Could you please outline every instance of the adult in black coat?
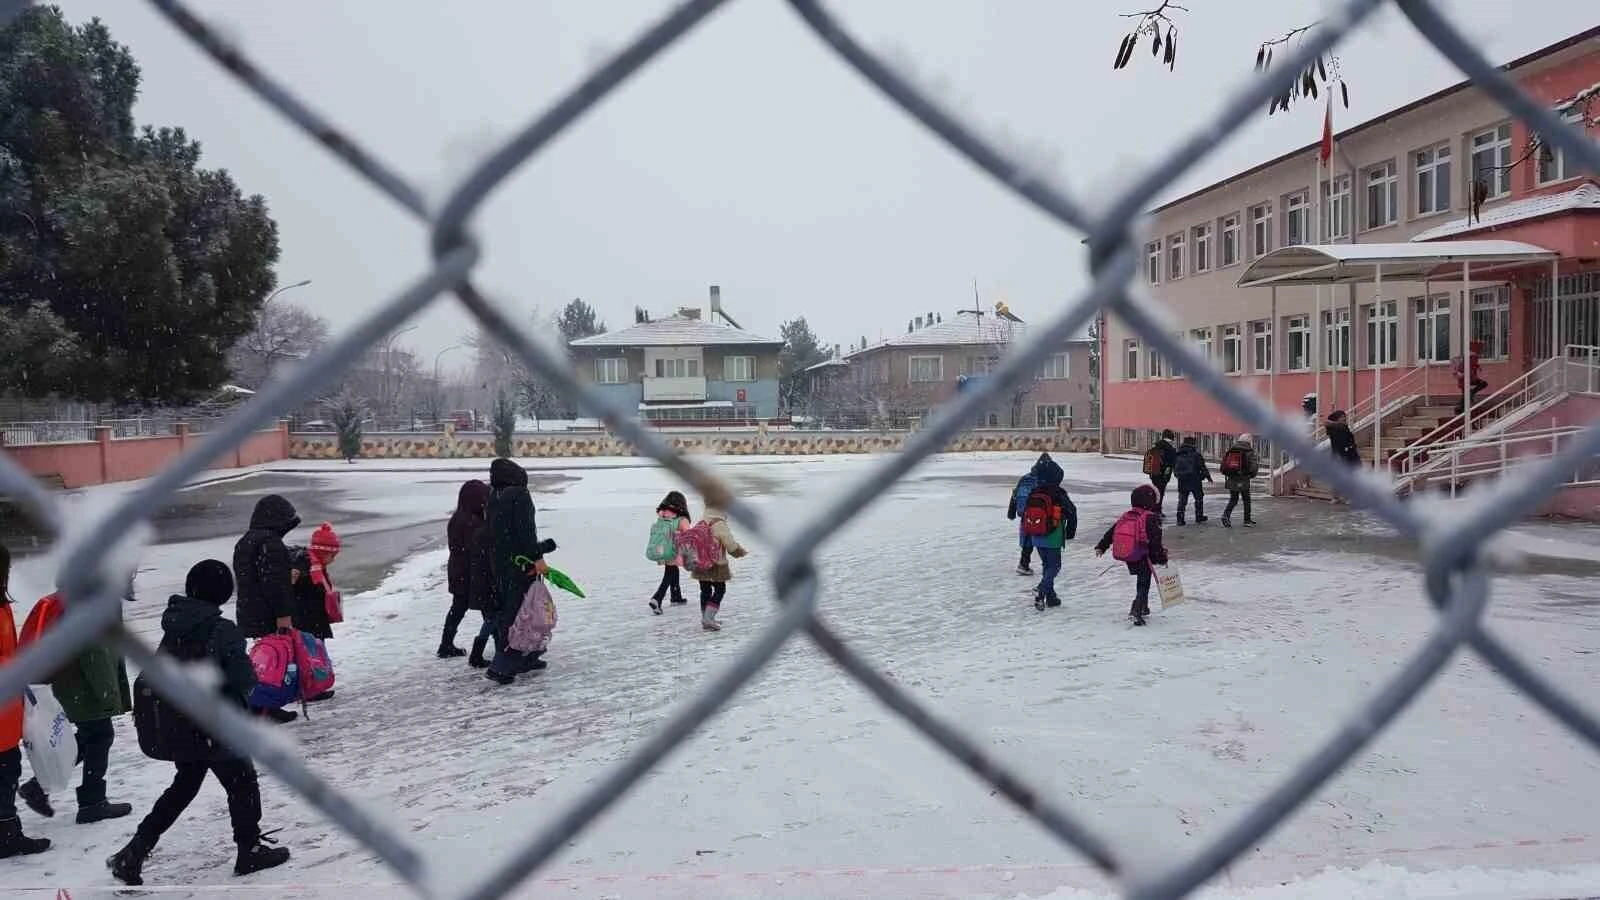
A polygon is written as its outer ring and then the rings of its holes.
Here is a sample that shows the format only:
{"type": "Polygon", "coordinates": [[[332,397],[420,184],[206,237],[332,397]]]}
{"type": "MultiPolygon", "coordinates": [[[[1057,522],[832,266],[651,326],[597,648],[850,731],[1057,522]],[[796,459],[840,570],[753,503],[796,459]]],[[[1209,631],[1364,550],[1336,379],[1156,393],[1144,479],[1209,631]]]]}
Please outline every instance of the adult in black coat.
{"type": "Polygon", "coordinates": [[[485,677],[502,684],[510,684],[520,671],[545,668],[545,662],[536,653],[527,659],[507,645],[507,634],[534,579],[548,572],[537,530],[536,515],[525,470],[511,459],[499,458],[492,461],[487,521],[492,547],[491,565],[498,604],[495,628],[499,646],[485,677]]]}
{"type": "MultiPolygon", "coordinates": [[[[484,611],[485,622],[492,620],[492,610],[484,600],[493,574],[488,572],[490,553],[485,539],[487,530],[486,513],[490,490],[488,485],[476,478],[464,483],[459,490],[457,506],[447,525],[447,542],[449,553],[447,571],[447,585],[452,601],[445,620],[443,633],[437,654],[440,659],[460,657],[467,654],[453,643],[460,624],[469,608],[484,611]]],[[[488,636],[481,635],[473,642],[472,661],[475,667],[481,660],[488,636]]]]}
{"type": "Polygon", "coordinates": [[[1362,461],[1355,437],[1346,420],[1346,413],[1341,410],[1335,410],[1329,414],[1325,431],[1330,444],[1330,451],[1335,458],[1354,466],[1362,466],[1362,461]]]}
{"type": "MultiPolygon", "coordinates": [[[[127,885],[142,885],[142,867],[154,847],[197,796],[208,773],[214,775],[225,790],[237,854],[234,874],[245,875],[287,863],[291,853],[264,836],[259,827],[262,811],[258,777],[253,763],[196,728],[192,722],[157,699],[141,697],[136,709],[136,720],[151,716],[140,724],[142,746],[149,728],[160,734],[161,758],[173,760],[174,779],[138,827],[129,843],[106,862],[115,878],[127,885]]],[[[172,596],[162,618],[161,652],[186,661],[210,660],[221,672],[221,695],[242,707],[257,680],[240,629],[221,615],[221,608],[233,594],[234,580],[225,564],[216,560],[206,560],[192,567],[186,579],[185,594],[172,596]]],[[[140,679],[139,693],[150,691],[140,679]]]]}
{"type": "Polygon", "coordinates": [[[284,537],[301,523],[290,501],[273,493],[261,498],[255,506],[248,530],[234,547],[233,570],[238,592],[238,626],[246,638],[260,638],[292,627],[295,607],[289,551],[284,542],[284,537]]]}

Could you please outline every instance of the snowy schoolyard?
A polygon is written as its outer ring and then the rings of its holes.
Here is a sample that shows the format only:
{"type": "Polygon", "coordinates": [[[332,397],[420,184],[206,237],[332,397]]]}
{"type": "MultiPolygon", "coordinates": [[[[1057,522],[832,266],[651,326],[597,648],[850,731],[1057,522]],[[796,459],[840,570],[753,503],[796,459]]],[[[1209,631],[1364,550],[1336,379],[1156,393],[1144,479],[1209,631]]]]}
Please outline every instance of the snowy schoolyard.
{"type": "MultiPolygon", "coordinates": [[[[1015,526],[1003,517],[1008,492],[1034,455],[938,456],[896,485],[819,552],[824,615],[884,671],[1056,799],[1100,827],[1141,866],[1168,864],[1193,852],[1286,775],[1414,650],[1432,624],[1411,549],[1360,511],[1258,498],[1255,529],[1222,530],[1217,501],[1208,524],[1166,532],[1190,600],[1135,630],[1125,620],[1133,579],[1091,550],[1141,480],[1136,461],[1060,456],[1081,518],[1077,539],[1066,548],[1059,609],[1036,611],[1016,565],[1015,526]]],[[[541,533],[561,543],[552,561],[586,587],[588,600],[563,596],[548,670],[501,689],[458,660],[434,659],[445,607],[443,525],[468,462],[285,465],[312,488],[334,491],[375,521],[437,521],[438,540],[409,553],[378,588],[350,599],[329,649],[338,670],[338,697],[276,732],[298,743],[315,769],[404,831],[447,875],[474,879],[569,806],[735,656],[776,613],[769,575],[775,552],[733,527],[753,553],[735,564],[719,634],[701,632],[695,603],[652,617],[645,604],[660,572],[642,556],[653,507],[675,480],[640,460],[531,461],[541,533]]],[[[1096,897],[1112,890],[1089,866],[885,710],[803,640],[796,640],[721,713],[563,851],[524,895],[575,897],[1096,897]]],[[[1593,812],[1600,757],[1469,656],[1459,656],[1378,741],[1250,855],[1212,883],[1214,897],[1549,897],[1600,892],[1600,833],[1593,812]]],[[[144,870],[159,896],[374,898],[404,895],[371,855],[264,773],[265,822],[295,853],[288,867],[234,880],[222,791],[211,781],[144,870]]],[[[1595,697],[1600,529],[1539,523],[1512,533],[1489,615],[1495,628],[1580,699],[1595,697]]],[[[58,796],[54,821],[22,813],[26,829],[57,843],[49,854],[0,863],[6,896],[113,897],[105,864],[169,780],[170,767],[140,757],[130,718],[121,719],[111,763],[112,798],[134,803],[134,818],[88,826],[71,824],[71,793],[58,796]]],[[[795,528],[844,485],[872,474],[880,458],[717,459],[716,463],[780,535],[795,528]]],[[[150,550],[130,622],[154,639],[162,592],[202,555],[230,559],[231,533],[150,550]]],[[[30,602],[19,588],[19,623],[30,602]]]]}

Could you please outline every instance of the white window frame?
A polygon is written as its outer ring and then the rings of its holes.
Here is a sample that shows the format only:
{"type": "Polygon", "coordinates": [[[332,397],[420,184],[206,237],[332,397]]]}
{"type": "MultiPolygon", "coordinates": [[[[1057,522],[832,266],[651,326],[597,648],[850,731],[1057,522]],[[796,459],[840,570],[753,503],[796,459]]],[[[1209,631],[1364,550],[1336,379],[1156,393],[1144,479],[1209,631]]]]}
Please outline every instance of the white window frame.
{"type": "Polygon", "coordinates": [[[1165,356],[1153,347],[1145,347],[1146,364],[1148,369],[1148,377],[1153,380],[1169,378],[1165,356]]]}
{"type": "Polygon", "coordinates": [[[627,357],[597,357],[595,361],[595,383],[600,384],[624,384],[629,382],[627,357]]]}
{"type": "Polygon", "coordinates": [[[1057,403],[1055,404],[1036,404],[1036,427],[1043,428],[1055,428],[1061,419],[1072,419],[1072,405],[1068,403],[1057,403]]]}
{"type": "MultiPolygon", "coordinates": [[[[915,384],[937,383],[944,381],[943,370],[944,357],[940,355],[913,355],[908,358],[908,382],[915,384]],[[932,377],[918,377],[918,363],[923,363],[925,367],[931,361],[933,369],[932,377]]],[[[930,373],[924,373],[925,376],[930,373]]]]}
{"type": "Polygon", "coordinates": [[[1474,184],[1478,181],[1480,174],[1495,170],[1485,182],[1489,189],[1485,199],[1492,200],[1509,196],[1511,192],[1511,174],[1509,167],[1512,162],[1512,123],[1506,122],[1474,133],[1470,138],[1471,156],[1471,174],[1474,184]]]}
{"type": "Polygon", "coordinates": [[[1211,252],[1213,240],[1214,226],[1208,222],[1192,227],[1191,232],[1191,239],[1193,259],[1192,271],[1196,274],[1207,272],[1212,268],[1211,252]]]}
{"type": "Polygon", "coordinates": [[[1273,217],[1273,207],[1270,201],[1250,207],[1250,253],[1252,258],[1258,258],[1271,252],[1274,235],[1272,231],[1273,217]]]}
{"type": "Polygon", "coordinates": [[[1313,337],[1309,315],[1288,316],[1285,323],[1286,341],[1284,362],[1286,372],[1305,372],[1311,369],[1311,354],[1313,347],[1313,337]]]}
{"type": "Polygon", "coordinates": [[[700,376],[700,359],[693,357],[656,357],[655,362],[655,378],[695,378],[700,376]]]}
{"type": "Polygon", "coordinates": [[[1070,353],[1064,352],[1053,354],[1045,359],[1041,364],[1039,380],[1067,380],[1070,376],[1070,353]]]}
{"type": "Polygon", "coordinates": [[[1244,366],[1243,352],[1245,348],[1240,326],[1236,324],[1221,325],[1219,345],[1220,349],[1219,360],[1224,374],[1235,375],[1242,373],[1244,366]],[[1229,354],[1231,349],[1233,359],[1230,366],[1229,354]]]}
{"type": "Polygon", "coordinates": [[[1283,200],[1284,214],[1283,220],[1284,234],[1283,246],[1306,245],[1310,240],[1310,213],[1309,192],[1303,190],[1286,195],[1283,200]]]}
{"type": "Polygon", "coordinates": [[[962,359],[962,374],[971,376],[975,375],[980,376],[990,374],[999,364],[999,356],[967,356],[962,359]]]}
{"type": "Polygon", "coordinates": [[[1200,356],[1209,363],[1213,356],[1213,342],[1214,330],[1210,326],[1191,330],[1189,334],[1189,339],[1200,356]]]}
{"type": "Polygon", "coordinates": [[[1185,273],[1185,236],[1181,232],[1167,236],[1167,275],[1169,280],[1173,281],[1181,279],[1185,273]]]}
{"type": "Polygon", "coordinates": [[[1161,283],[1161,268],[1163,251],[1161,241],[1157,240],[1146,243],[1147,266],[1146,271],[1147,283],[1151,285],[1157,285],[1161,283]]]}
{"type": "MultiPolygon", "coordinates": [[[[1186,376],[1178,360],[1174,359],[1164,360],[1167,370],[1167,377],[1173,379],[1181,379],[1186,376]]],[[[1184,335],[1181,331],[1173,334],[1171,336],[1175,344],[1182,346],[1184,335]]]]}
{"type": "Polygon", "coordinates": [[[1258,374],[1267,374],[1273,372],[1273,324],[1271,320],[1256,320],[1248,323],[1250,339],[1250,358],[1252,372],[1258,374]]]}
{"type": "Polygon", "coordinates": [[[1241,217],[1238,212],[1224,217],[1220,221],[1219,260],[1219,269],[1238,264],[1242,257],[1241,250],[1241,217]]]}
{"type": "Polygon", "coordinates": [[[1457,341],[1456,336],[1451,329],[1452,315],[1452,295],[1448,293],[1436,293],[1427,297],[1417,296],[1408,298],[1414,342],[1412,349],[1416,365],[1447,364],[1451,361],[1451,348],[1457,341]],[[1438,345],[1441,335],[1441,320],[1444,343],[1442,350],[1438,345]]]}
{"type": "Polygon", "coordinates": [[[1128,381],[1140,380],[1142,374],[1140,370],[1141,353],[1140,340],[1131,338],[1123,340],[1123,380],[1128,381]]]}
{"type": "Polygon", "coordinates": [[[1350,238],[1352,219],[1352,206],[1351,177],[1347,174],[1340,174],[1322,182],[1323,212],[1323,241],[1328,242],[1350,238]]]}
{"type": "MultiPolygon", "coordinates": [[[[1537,156],[1535,169],[1536,185],[1542,187],[1558,183],[1576,177],[1579,173],[1575,171],[1569,172],[1569,165],[1563,149],[1542,142],[1537,156]],[[1547,165],[1550,169],[1547,175],[1547,165]]],[[[1577,128],[1581,133],[1586,133],[1586,127],[1582,117],[1582,111],[1576,107],[1557,111],[1563,123],[1577,128]]]]}
{"type": "Polygon", "coordinates": [[[723,358],[723,382],[743,383],[756,381],[756,360],[754,356],[748,355],[730,355],[723,358]]]}
{"type": "Polygon", "coordinates": [[[1480,360],[1508,359],[1510,354],[1510,289],[1508,285],[1500,285],[1492,287],[1477,288],[1472,291],[1471,305],[1472,325],[1472,340],[1484,341],[1484,352],[1480,355],[1480,360]],[[1479,328],[1486,320],[1489,326],[1485,329],[1479,328]]]}
{"type": "Polygon", "coordinates": [[[1365,332],[1366,366],[1380,368],[1392,367],[1398,364],[1398,332],[1399,318],[1396,300],[1382,300],[1372,303],[1364,304],[1361,309],[1365,332]]]}
{"type": "Polygon", "coordinates": [[[1397,224],[1398,220],[1399,199],[1398,192],[1399,177],[1395,161],[1392,159],[1367,168],[1364,173],[1364,191],[1365,231],[1377,230],[1397,224]],[[1372,201],[1375,194],[1384,197],[1385,219],[1374,224],[1374,210],[1379,207],[1372,201]]]}
{"type": "Polygon", "coordinates": [[[1324,310],[1322,326],[1323,336],[1323,366],[1331,370],[1346,370],[1350,368],[1354,352],[1352,323],[1349,310],[1344,308],[1324,310]]]}
{"type": "Polygon", "coordinates": [[[1413,172],[1413,201],[1416,218],[1449,212],[1453,207],[1453,151],[1450,143],[1446,142],[1417,150],[1412,154],[1413,172]]]}

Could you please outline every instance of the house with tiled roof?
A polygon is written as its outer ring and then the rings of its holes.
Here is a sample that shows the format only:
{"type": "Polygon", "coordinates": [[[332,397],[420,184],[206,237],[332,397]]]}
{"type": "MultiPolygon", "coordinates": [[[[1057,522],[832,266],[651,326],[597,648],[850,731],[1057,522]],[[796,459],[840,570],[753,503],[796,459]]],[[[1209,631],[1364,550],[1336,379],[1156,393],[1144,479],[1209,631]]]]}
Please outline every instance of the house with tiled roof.
{"type": "MultiPolygon", "coordinates": [[[[910,319],[905,332],[872,344],[864,342],[840,356],[838,365],[819,371],[820,390],[829,398],[816,405],[843,410],[847,418],[852,407],[869,418],[894,422],[923,419],[930,410],[987,376],[1011,344],[1021,341],[1027,335],[1027,325],[986,310],[972,309],[943,314],[930,313],[910,319]]],[[[1033,377],[980,416],[978,427],[1055,427],[1068,420],[1081,427],[1092,419],[1094,390],[1090,361],[1092,343],[1087,338],[1064,341],[1033,377]]]]}
{"type": "Polygon", "coordinates": [[[579,375],[638,413],[641,418],[667,425],[695,425],[743,423],[774,419],[779,413],[778,357],[783,341],[754,334],[734,325],[706,320],[697,308],[682,308],[670,317],[637,323],[631,327],[573,341],[568,345],[579,375]]]}

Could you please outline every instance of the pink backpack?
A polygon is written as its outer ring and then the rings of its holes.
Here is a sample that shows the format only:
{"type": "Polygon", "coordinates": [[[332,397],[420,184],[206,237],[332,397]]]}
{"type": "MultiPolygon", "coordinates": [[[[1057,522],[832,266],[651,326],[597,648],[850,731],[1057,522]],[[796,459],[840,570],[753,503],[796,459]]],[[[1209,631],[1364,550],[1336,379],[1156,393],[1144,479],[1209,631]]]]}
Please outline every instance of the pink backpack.
{"type": "Polygon", "coordinates": [[[284,683],[289,665],[295,662],[295,652],[293,643],[287,636],[274,634],[261,638],[249,649],[249,656],[255,671],[258,684],[267,685],[280,685],[284,683]]]}
{"type": "Polygon", "coordinates": [[[302,631],[297,634],[298,639],[294,644],[294,653],[299,673],[299,683],[302,698],[313,698],[333,688],[335,683],[334,670],[324,642],[312,634],[302,631]]]}
{"type": "Polygon", "coordinates": [[[1149,550],[1148,543],[1148,520],[1152,513],[1144,509],[1130,509],[1122,514],[1114,526],[1112,538],[1112,554],[1114,559],[1125,562],[1138,562],[1147,558],[1149,550]]]}
{"type": "Polygon", "coordinates": [[[702,520],[686,530],[677,532],[674,536],[674,541],[684,566],[692,572],[703,573],[724,562],[726,558],[721,542],[715,537],[710,521],[702,520]]]}
{"type": "Polygon", "coordinates": [[[557,623],[556,608],[551,593],[543,579],[536,579],[530,586],[508,632],[508,643],[511,649],[525,653],[542,653],[547,649],[551,635],[557,623]]]}

